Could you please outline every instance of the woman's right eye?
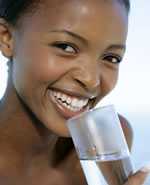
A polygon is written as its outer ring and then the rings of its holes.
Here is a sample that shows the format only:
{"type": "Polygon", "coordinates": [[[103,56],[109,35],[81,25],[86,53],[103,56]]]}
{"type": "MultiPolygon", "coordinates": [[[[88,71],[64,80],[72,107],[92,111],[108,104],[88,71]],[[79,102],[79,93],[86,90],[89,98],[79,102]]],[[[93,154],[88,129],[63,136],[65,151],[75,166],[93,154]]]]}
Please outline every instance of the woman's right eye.
{"type": "Polygon", "coordinates": [[[61,43],[62,42],[57,42],[53,44],[52,45],[52,46],[62,50],[64,52],[71,54],[76,54],[78,51],[75,45],[74,47],[73,44],[69,43],[63,43],[65,42],[61,43]]]}

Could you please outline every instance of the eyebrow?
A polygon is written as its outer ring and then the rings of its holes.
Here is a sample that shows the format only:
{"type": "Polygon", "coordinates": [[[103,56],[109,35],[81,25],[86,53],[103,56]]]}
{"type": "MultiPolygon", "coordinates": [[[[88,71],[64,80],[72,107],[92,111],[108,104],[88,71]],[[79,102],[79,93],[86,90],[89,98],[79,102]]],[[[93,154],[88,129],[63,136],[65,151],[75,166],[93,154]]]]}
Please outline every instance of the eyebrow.
{"type": "Polygon", "coordinates": [[[62,33],[67,34],[76,39],[80,41],[85,45],[89,44],[88,43],[88,41],[86,39],[79,35],[70,31],[66,30],[52,30],[49,32],[56,33],[62,33]]]}
{"type": "MultiPolygon", "coordinates": [[[[88,41],[84,38],[78,34],[72,32],[64,29],[60,29],[62,30],[51,30],[48,32],[55,33],[62,33],[67,34],[76,39],[80,41],[85,45],[88,45],[88,41]]],[[[109,46],[105,49],[108,50],[112,50],[114,49],[119,50],[117,49],[124,50],[125,52],[126,48],[126,45],[118,44],[113,44],[109,46]]]]}
{"type": "Polygon", "coordinates": [[[126,48],[126,45],[118,44],[113,44],[109,46],[105,49],[108,50],[112,50],[114,49],[119,50],[117,49],[124,50],[125,52],[126,48]]]}

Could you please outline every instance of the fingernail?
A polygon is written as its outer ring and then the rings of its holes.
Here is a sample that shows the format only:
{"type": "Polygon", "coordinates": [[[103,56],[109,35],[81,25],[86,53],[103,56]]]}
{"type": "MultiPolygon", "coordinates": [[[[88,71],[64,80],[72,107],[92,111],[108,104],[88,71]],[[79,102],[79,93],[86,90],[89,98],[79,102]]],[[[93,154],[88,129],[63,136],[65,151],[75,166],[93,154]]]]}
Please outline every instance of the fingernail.
{"type": "Polygon", "coordinates": [[[146,165],[139,170],[145,173],[150,173],[150,164],[146,165]]]}

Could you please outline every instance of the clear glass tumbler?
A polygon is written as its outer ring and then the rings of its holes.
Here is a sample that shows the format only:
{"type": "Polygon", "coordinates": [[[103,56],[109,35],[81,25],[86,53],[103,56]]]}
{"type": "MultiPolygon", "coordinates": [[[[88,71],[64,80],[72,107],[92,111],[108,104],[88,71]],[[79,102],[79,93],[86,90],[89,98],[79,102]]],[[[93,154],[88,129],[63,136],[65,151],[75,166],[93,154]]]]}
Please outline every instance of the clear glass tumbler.
{"type": "Polygon", "coordinates": [[[130,158],[130,154],[120,122],[118,115],[113,105],[110,105],[99,108],[90,110],[72,118],[67,121],[67,125],[72,138],[79,158],[86,178],[89,185],[98,185],[103,184],[101,177],[103,176],[106,182],[110,185],[123,185],[126,180],[127,180],[129,175],[133,173],[133,170],[130,158]]]}

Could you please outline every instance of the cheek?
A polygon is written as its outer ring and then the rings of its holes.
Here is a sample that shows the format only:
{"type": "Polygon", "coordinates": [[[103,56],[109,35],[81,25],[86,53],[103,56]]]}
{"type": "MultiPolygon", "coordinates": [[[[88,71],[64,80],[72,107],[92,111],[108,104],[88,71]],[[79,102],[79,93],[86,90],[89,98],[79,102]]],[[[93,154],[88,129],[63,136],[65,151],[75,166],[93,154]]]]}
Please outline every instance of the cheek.
{"type": "Polygon", "coordinates": [[[14,63],[14,68],[15,76],[19,76],[16,78],[22,80],[27,80],[29,83],[28,78],[30,81],[34,81],[33,85],[40,82],[41,83],[46,82],[51,83],[51,81],[54,81],[58,77],[61,72],[60,65],[58,65],[56,61],[57,61],[55,56],[51,55],[50,48],[45,44],[40,42],[38,38],[40,37],[40,33],[38,36],[35,32],[35,36],[33,36],[33,38],[28,34],[22,35],[18,38],[16,39],[15,44],[14,57],[13,55],[14,63]],[[22,78],[22,79],[19,78],[23,77],[22,78]]]}
{"type": "Polygon", "coordinates": [[[13,72],[13,82],[16,90],[19,95],[23,101],[27,106],[43,124],[51,130],[62,135],[62,133],[67,133],[67,130],[65,126],[64,127],[65,120],[60,117],[53,107],[53,106],[50,101],[49,98],[45,92],[49,92],[47,90],[48,86],[52,84],[61,78],[65,73],[68,67],[65,67],[65,65],[59,65],[60,61],[57,57],[50,55],[50,53],[45,49],[41,50],[42,48],[38,50],[27,48],[23,48],[25,49],[19,53],[18,54],[14,59],[13,72]],[[53,124],[53,120],[55,120],[57,124],[53,124]],[[64,123],[62,124],[59,123],[64,123]]]}
{"type": "Polygon", "coordinates": [[[102,96],[105,96],[106,95],[114,89],[117,83],[118,77],[118,69],[114,69],[116,70],[104,70],[102,75],[101,76],[101,88],[102,96]]]}
{"type": "Polygon", "coordinates": [[[15,57],[14,58],[14,72],[16,77],[17,75],[17,80],[24,81],[31,83],[32,81],[32,85],[35,85],[40,83],[43,84],[50,84],[57,80],[59,77],[59,76],[63,74],[65,69],[61,66],[60,61],[58,61],[57,57],[52,55],[49,50],[47,46],[41,46],[37,44],[30,43],[27,45],[25,44],[21,47],[24,49],[21,49],[19,48],[15,57]]]}

